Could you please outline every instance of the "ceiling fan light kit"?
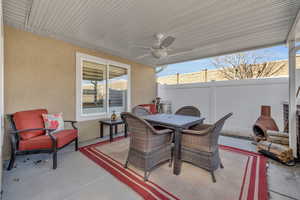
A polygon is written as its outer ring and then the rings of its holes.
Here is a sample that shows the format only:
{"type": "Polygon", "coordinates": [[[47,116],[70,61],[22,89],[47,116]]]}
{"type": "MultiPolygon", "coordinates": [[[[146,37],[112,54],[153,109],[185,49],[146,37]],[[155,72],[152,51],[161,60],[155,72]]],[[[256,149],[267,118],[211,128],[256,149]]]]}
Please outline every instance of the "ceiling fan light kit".
{"type": "Polygon", "coordinates": [[[171,36],[169,36],[165,37],[164,34],[160,33],[158,33],[154,35],[154,36],[156,40],[153,46],[151,47],[149,47],[150,52],[148,53],[137,57],[137,59],[141,59],[147,57],[147,56],[151,56],[156,59],[159,59],[164,58],[168,56],[168,51],[170,50],[168,47],[173,44],[174,40],[175,42],[175,37],[171,36]]]}
{"type": "Polygon", "coordinates": [[[158,59],[163,58],[168,56],[168,53],[166,49],[154,49],[151,53],[151,54],[153,57],[158,59]]]}

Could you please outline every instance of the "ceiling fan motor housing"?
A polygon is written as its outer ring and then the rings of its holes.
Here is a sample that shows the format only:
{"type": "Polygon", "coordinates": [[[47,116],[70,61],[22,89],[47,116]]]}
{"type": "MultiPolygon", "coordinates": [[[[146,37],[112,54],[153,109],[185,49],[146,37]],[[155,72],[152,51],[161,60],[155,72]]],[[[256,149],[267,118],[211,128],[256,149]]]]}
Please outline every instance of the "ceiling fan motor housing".
{"type": "Polygon", "coordinates": [[[161,58],[169,56],[168,55],[168,51],[167,53],[166,49],[156,49],[151,52],[152,56],[158,59],[161,58]]]}

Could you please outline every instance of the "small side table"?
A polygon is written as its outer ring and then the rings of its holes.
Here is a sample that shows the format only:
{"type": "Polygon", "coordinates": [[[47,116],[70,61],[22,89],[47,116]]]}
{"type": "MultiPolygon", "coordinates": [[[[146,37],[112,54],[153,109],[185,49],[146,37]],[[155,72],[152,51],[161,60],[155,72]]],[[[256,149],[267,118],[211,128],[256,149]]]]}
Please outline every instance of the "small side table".
{"type": "Polygon", "coordinates": [[[99,120],[100,126],[100,137],[103,138],[104,129],[104,125],[108,125],[109,127],[110,138],[110,142],[114,141],[113,140],[113,126],[115,129],[115,134],[117,134],[118,130],[118,125],[123,124],[124,124],[124,134],[126,138],[127,136],[127,129],[126,125],[123,120],[119,119],[113,121],[109,119],[99,120]]]}

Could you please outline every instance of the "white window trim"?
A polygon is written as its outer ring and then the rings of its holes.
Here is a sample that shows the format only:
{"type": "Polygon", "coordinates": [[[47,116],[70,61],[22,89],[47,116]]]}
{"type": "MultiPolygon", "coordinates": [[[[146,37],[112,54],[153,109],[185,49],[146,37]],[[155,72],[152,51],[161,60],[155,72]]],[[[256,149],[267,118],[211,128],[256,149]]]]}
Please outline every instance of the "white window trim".
{"type": "MultiPolygon", "coordinates": [[[[127,109],[129,112],[131,105],[130,107],[131,101],[131,67],[130,65],[102,58],[78,52],[76,52],[76,109],[75,107],[76,113],[76,120],[79,121],[85,121],[111,117],[110,116],[109,106],[108,104],[108,100],[106,97],[106,105],[107,111],[103,113],[85,114],[82,113],[82,60],[86,60],[106,65],[106,77],[108,77],[109,73],[109,65],[113,65],[127,69],[128,82],[127,95],[127,109]]],[[[109,97],[109,93],[107,79],[106,82],[106,96],[109,97]]]]}

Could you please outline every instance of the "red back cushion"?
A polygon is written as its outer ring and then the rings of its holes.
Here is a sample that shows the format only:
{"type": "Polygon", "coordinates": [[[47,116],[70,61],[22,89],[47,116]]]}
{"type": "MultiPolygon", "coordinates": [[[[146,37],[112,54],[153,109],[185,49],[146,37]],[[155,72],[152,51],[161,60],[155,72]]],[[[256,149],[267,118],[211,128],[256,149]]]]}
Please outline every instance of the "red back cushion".
{"type": "MultiPolygon", "coordinates": [[[[49,112],[45,109],[35,109],[37,110],[32,110],[17,112],[13,115],[13,119],[15,123],[17,130],[29,129],[36,128],[44,128],[44,122],[42,116],[42,114],[46,114],[49,112]]],[[[32,131],[20,133],[20,135],[21,139],[25,140],[38,136],[45,134],[45,131],[39,130],[37,131],[32,131]]]]}
{"type": "Polygon", "coordinates": [[[138,106],[141,106],[149,110],[151,114],[156,114],[157,112],[156,105],[154,104],[142,104],[138,106]]]}

